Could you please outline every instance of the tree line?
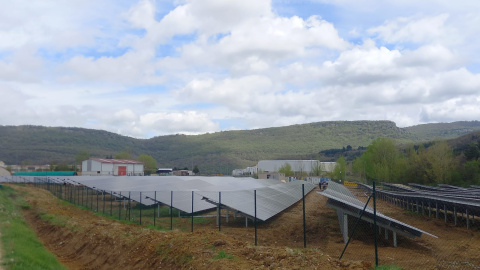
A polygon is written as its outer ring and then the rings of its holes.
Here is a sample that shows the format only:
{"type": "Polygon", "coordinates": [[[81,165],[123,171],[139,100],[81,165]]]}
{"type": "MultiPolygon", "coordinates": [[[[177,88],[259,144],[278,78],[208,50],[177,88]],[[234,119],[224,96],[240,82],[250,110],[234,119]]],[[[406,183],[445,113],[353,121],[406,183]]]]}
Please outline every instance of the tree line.
{"type": "MultiPolygon", "coordinates": [[[[376,138],[367,148],[361,157],[356,158],[353,162],[350,173],[352,177],[363,182],[370,183],[374,180],[380,182],[405,183],[403,184],[414,183],[430,185],[444,184],[448,184],[460,186],[480,185],[480,141],[476,143],[472,143],[463,151],[455,153],[450,145],[445,141],[436,141],[429,143],[416,145],[412,144],[402,147],[397,147],[394,140],[389,138],[376,138]]],[[[339,178],[334,172],[334,178],[339,178]]]]}

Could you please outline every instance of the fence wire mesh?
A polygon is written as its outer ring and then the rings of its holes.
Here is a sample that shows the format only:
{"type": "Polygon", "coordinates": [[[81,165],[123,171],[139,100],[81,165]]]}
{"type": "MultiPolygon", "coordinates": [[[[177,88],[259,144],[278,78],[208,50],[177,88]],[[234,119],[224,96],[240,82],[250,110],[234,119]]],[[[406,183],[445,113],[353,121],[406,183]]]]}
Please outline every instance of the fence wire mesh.
{"type": "Polygon", "coordinates": [[[442,195],[434,195],[432,189],[425,193],[418,187],[385,184],[376,186],[376,211],[380,219],[376,228],[372,220],[373,200],[369,201],[365,215],[359,220],[360,213],[372,192],[372,186],[346,182],[341,185],[330,181],[328,188],[318,181],[313,192],[302,191],[302,184],[287,191],[301,200],[284,197],[277,198],[259,192],[258,196],[269,197],[261,206],[251,203],[256,195],[254,191],[144,191],[125,191],[117,192],[95,189],[65,181],[50,181],[45,177],[30,178],[22,177],[2,177],[0,182],[17,183],[47,190],[57,197],[78,206],[108,217],[161,230],[176,230],[188,232],[198,229],[218,230],[240,240],[267,246],[283,246],[289,248],[311,248],[335,258],[340,256],[348,240],[351,240],[341,260],[375,262],[375,231],[377,232],[379,265],[395,265],[402,269],[480,269],[480,214],[477,206],[480,188],[457,191],[461,196],[452,191],[442,195]],[[282,212],[264,220],[259,219],[270,209],[282,204],[289,205],[282,212]],[[231,201],[242,202],[236,210],[225,206],[231,201]],[[211,206],[205,208],[200,203],[211,206]]]}

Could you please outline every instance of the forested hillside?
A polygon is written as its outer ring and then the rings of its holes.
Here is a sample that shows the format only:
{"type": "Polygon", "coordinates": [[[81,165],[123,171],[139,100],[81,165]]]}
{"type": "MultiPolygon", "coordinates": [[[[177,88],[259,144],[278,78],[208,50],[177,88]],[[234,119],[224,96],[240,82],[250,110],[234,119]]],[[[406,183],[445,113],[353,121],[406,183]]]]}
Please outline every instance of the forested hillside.
{"type": "Polygon", "coordinates": [[[135,159],[141,154],[151,155],[157,162],[159,167],[193,168],[197,164],[201,173],[231,173],[232,169],[255,165],[260,159],[329,159],[328,155],[319,152],[329,149],[334,149],[366,147],[376,138],[383,137],[395,139],[397,143],[415,143],[438,139],[450,139],[480,129],[480,121],[429,124],[399,129],[392,121],[332,121],[253,130],[227,131],[201,135],[177,135],[161,136],[148,139],[137,139],[99,130],[76,128],[29,126],[0,126],[0,159],[7,164],[40,164],[61,163],[74,164],[77,152],[86,152],[92,157],[101,157],[112,156],[127,149],[135,159]]]}
{"type": "MultiPolygon", "coordinates": [[[[355,178],[356,180],[371,183],[372,179],[381,182],[405,183],[403,184],[413,183],[433,185],[442,184],[449,184],[460,186],[480,185],[480,131],[476,131],[454,139],[446,140],[436,140],[425,143],[403,145],[397,146],[392,138],[380,138],[376,139],[367,148],[361,156],[356,158],[353,162],[353,173],[350,175],[350,179],[355,178]]],[[[337,172],[337,167],[331,177],[335,179],[342,179],[343,175],[337,172]]]]}

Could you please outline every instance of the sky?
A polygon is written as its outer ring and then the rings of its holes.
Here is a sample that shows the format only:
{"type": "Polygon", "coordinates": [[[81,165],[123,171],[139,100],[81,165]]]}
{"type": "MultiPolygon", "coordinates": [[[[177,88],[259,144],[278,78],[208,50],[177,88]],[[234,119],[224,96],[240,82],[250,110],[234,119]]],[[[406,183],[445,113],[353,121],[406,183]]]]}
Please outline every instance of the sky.
{"type": "Polygon", "coordinates": [[[31,125],[77,127],[106,130],[130,137],[143,138],[173,134],[195,135],[230,130],[243,130],[336,120],[390,120],[403,127],[427,123],[480,120],[480,1],[474,0],[401,0],[177,0],[171,1],[155,0],[128,1],[124,0],[46,0],[40,1],[18,0],[0,0],[0,125],[31,125]]]}

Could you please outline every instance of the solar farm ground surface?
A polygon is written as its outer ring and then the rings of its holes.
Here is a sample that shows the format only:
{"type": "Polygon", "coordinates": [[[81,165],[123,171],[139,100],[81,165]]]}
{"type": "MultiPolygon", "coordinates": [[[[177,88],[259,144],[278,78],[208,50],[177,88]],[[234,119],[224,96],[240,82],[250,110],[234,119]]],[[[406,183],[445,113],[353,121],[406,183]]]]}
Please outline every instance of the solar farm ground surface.
{"type": "MultiPolygon", "coordinates": [[[[246,228],[244,219],[230,219],[228,225],[223,218],[220,233],[213,217],[201,223],[195,223],[193,233],[187,230],[162,231],[154,230],[137,225],[126,224],[94,214],[89,211],[59,200],[46,190],[12,185],[24,194],[32,208],[24,212],[25,217],[47,248],[58,257],[60,261],[70,269],[187,269],[370,269],[374,260],[373,233],[368,224],[361,224],[341,262],[338,258],[344,247],[343,239],[340,231],[336,212],[326,206],[326,198],[313,191],[306,196],[306,220],[307,248],[303,249],[302,201],[296,204],[277,216],[259,225],[257,234],[258,246],[254,246],[255,237],[253,224],[246,228]],[[52,217],[47,220],[42,215],[52,217]]],[[[394,265],[407,269],[478,269],[480,265],[480,220],[476,218],[476,223],[468,231],[462,222],[456,227],[451,223],[445,224],[442,218],[437,219],[411,213],[378,200],[379,211],[401,221],[438,236],[438,239],[427,236],[414,239],[398,237],[398,247],[393,247],[391,237],[388,241],[381,235],[379,249],[379,261],[381,265],[394,265]]],[[[189,219],[177,219],[176,227],[189,227],[189,219]]],[[[367,201],[361,190],[352,190],[360,200],[367,201]]]]}

